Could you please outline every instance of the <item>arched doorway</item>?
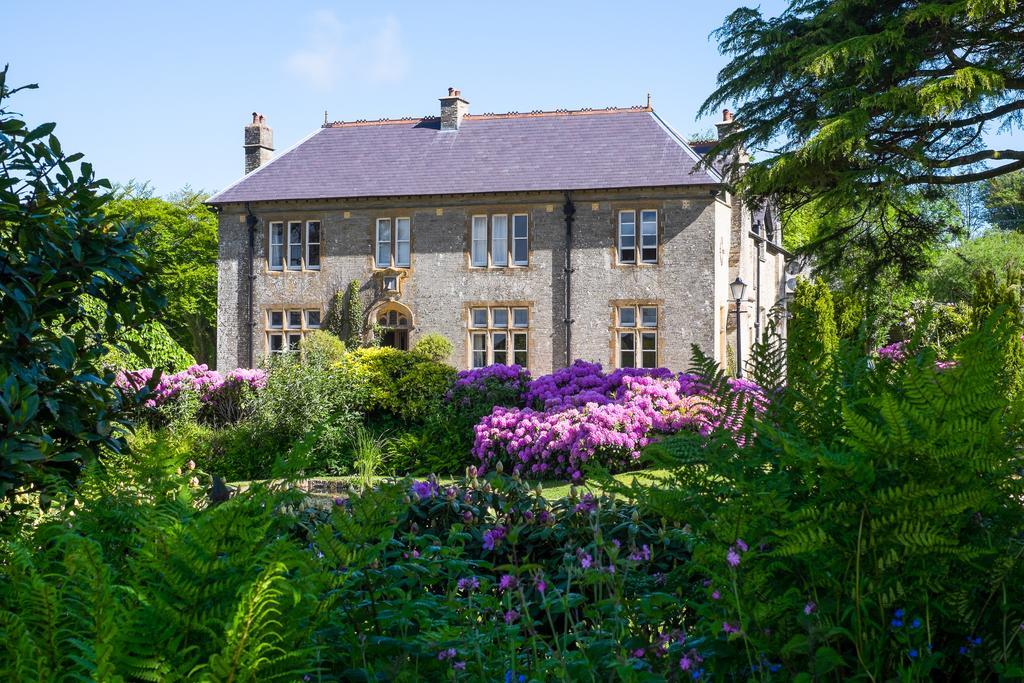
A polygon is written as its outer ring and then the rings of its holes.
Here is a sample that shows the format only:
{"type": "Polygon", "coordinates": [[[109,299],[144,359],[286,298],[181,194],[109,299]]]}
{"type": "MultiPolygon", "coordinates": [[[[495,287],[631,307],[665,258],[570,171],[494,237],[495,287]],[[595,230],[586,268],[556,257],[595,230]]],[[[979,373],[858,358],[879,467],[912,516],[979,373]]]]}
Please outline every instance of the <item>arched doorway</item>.
{"type": "Polygon", "coordinates": [[[375,334],[378,338],[381,346],[386,346],[409,351],[409,337],[412,326],[412,315],[410,310],[405,306],[396,302],[389,302],[380,306],[374,311],[373,316],[375,334]]]}

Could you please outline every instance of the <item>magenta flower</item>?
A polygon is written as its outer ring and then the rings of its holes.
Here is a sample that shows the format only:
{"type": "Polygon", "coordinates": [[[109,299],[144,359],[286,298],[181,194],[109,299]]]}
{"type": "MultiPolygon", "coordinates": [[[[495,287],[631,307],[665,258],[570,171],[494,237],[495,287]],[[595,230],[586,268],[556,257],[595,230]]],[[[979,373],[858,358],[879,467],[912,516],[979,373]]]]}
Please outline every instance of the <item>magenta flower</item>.
{"type": "Polygon", "coordinates": [[[544,580],[542,575],[539,574],[534,577],[534,585],[536,589],[539,593],[543,595],[546,591],[546,583],[544,580]]]}
{"type": "Polygon", "coordinates": [[[816,605],[813,601],[809,601],[805,605],[803,610],[805,615],[810,615],[816,611],[816,605]]]}
{"type": "Polygon", "coordinates": [[[738,633],[739,629],[728,622],[723,622],[722,631],[726,633],[738,633]]]}
{"type": "Polygon", "coordinates": [[[506,574],[501,577],[499,584],[499,591],[504,592],[513,588],[517,585],[517,580],[513,575],[506,574]]]}
{"type": "Polygon", "coordinates": [[[735,544],[738,549],[742,552],[746,553],[749,549],[748,545],[741,539],[737,539],[735,544]]]}
{"type": "Polygon", "coordinates": [[[721,594],[718,590],[714,590],[711,595],[712,599],[717,601],[721,598],[721,594]]]}
{"type": "Polygon", "coordinates": [[[689,671],[692,665],[692,660],[687,656],[683,656],[679,662],[679,666],[682,671],[689,671]]]}
{"type": "Polygon", "coordinates": [[[582,568],[588,569],[592,566],[593,560],[591,556],[586,553],[582,553],[579,557],[579,561],[582,568]]]}
{"type": "Polygon", "coordinates": [[[731,547],[726,556],[727,561],[730,566],[735,567],[739,566],[740,562],[740,555],[733,549],[731,547]]]}
{"type": "Polygon", "coordinates": [[[520,615],[516,610],[512,609],[505,612],[504,615],[504,620],[507,625],[511,625],[518,619],[520,615]]]}

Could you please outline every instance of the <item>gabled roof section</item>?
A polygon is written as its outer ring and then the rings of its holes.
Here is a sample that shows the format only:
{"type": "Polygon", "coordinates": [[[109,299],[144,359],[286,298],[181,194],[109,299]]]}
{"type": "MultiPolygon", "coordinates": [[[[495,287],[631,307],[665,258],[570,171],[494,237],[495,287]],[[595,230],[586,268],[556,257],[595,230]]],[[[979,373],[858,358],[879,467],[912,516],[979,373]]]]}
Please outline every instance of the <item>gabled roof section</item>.
{"type": "Polygon", "coordinates": [[[441,131],[438,117],[331,123],[207,201],[213,204],[254,201],[466,194],[531,191],[549,191],[720,184],[721,178],[713,171],[695,169],[700,156],[647,106],[611,109],[465,115],[457,131],[441,131]]]}

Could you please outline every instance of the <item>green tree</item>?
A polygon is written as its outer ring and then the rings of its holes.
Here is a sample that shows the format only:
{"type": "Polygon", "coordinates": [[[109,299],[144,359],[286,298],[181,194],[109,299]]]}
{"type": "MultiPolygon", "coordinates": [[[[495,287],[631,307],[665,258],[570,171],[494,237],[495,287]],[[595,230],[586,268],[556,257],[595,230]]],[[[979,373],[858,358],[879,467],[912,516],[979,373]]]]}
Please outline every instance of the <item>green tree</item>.
{"type": "Polygon", "coordinates": [[[130,184],[118,190],[118,198],[108,207],[108,213],[117,219],[130,220],[150,226],[140,237],[142,245],[149,255],[149,266],[157,275],[155,284],[168,303],[162,322],[173,337],[201,363],[216,364],[217,263],[218,245],[216,215],[203,203],[208,196],[205,192],[184,188],[165,199],[154,196],[147,185],[130,184]]]}
{"type": "Polygon", "coordinates": [[[860,230],[872,231],[882,247],[874,258],[890,261],[914,254],[960,227],[926,211],[920,200],[936,199],[936,188],[984,180],[1024,168],[1024,150],[989,147],[989,131],[1019,128],[1024,104],[1024,2],[1006,0],[792,0],[784,13],[768,19],[757,9],[741,8],[732,13],[716,33],[721,51],[732,59],[718,76],[718,87],[701,107],[704,115],[721,106],[739,104],[736,124],[709,153],[709,161],[730,159],[735,148],[772,152],[754,161],[741,176],[739,164],[729,165],[738,191],[754,196],[775,196],[784,211],[817,200],[825,211],[851,209],[858,214],[832,228],[819,239],[843,239],[860,230]]]}
{"type": "Polygon", "coordinates": [[[360,292],[360,284],[358,280],[352,280],[349,284],[346,295],[345,304],[344,329],[344,340],[349,349],[357,348],[362,344],[364,323],[363,322],[363,307],[360,292]]]}
{"type": "Polygon", "coordinates": [[[839,346],[835,309],[831,290],[823,280],[801,280],[798,284],[790,310],[791,315],[787,333],[787,367],[789,371],[789,383],[795,393],[811,399],[818,388],[830,384],[826,381],[833,369],[833,358],[839,346]]]}
{"type": "Polygon", "coordinates": [[[6,66],[0,73],[0,326],[0,487],[0,518],[20,507],[16,493],[38,490],[42,504],[67,482],[75,482],[83,464],[125,446],[116,418],[118,401],[110,386],[114,375],[101,364],[119,330],[142,325],[160,300],[145,270],[146,258],[138,244],[141,228],[128,222],[111,222],[106,214],[110,183],[96,178],[91,165],[78,154],[66,155],[54,133],[55,123],[45,123],[33,128],[7,107],[9,97],[24,88],[8,88],[6,66]],[[77,172],[72,164],[82,161],[77,172]],[[88,305],[96,299],[102,306],[88,305]]]}
{"type": "Polygon", "coordinates": [[[1019,171],[990,179],[985,184],[983,191],[983,199],[987,214],[987,218],[992,227],[1002,230],[1024,232],[1024,172],[1019,171]]]}

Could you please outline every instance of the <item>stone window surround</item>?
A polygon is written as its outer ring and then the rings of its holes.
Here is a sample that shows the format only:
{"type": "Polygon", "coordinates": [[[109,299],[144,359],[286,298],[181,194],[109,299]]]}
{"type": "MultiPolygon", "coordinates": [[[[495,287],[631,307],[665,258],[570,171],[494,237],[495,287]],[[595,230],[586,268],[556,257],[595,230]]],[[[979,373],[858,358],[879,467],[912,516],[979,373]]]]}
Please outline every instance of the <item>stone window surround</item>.
{"type": "Polygon", "coordinates": [[[613,262],[616,266],[627,267],[649,267],[661,265],[663,236],[662,221],[662,212],[655,206],[629,205],[613,206],[613,262]],[[642,260],[642,217],[644,212],[655,212],[655,244],[656,256],[654,260],[642,260]],[[633,216],[634,260],[624,262],[621,258],[621,228],[623,215],[631,212],[633,216]]]}
{"type": "Polygon", "coordinates": [[[621,360],[620,335],[632,333],[635,338],[633,351],[635,355],[633,367],[644,367],[642,355],[643,351],[641,342],[643,334],[653,334],[655,339],[654,351],[655,357],[653,367],[659,367],[663,354],[664,334],[664,310],[663,301],[655,299],[627,299],[609,301],[610,312],[609,341],[610,361],[611,367],[622,368],[621,360]],[[654,327],[646,327],[642,325],[642,308],[654,308],[656,312],[656,323],[654,327]],[[635,308],[634,326],[621,326],[620,313],[621,308],[635,308]]]}
{"type": "Polygon", "coordinates": [[[520,208],[486,208],[486,209],[468,212],[468,223],[466,233],[466,262],[471,271],[488,271],[512,269],[517,270],[529,269],[531,265],[533,231],[530,225],[531,219],[529,210],[524,210],[520,208]],[[495,216],[507,216],[506,233],[507,263],[503,265],[494,265],[493,260],[493,220],[495,216]],[[477,218],[486,218],[486,245],[487,265],[474,265],[473,258],[474,226],[477,218]],[[516,217],[526,217],[526,234],[527,254],[525,263],[516,263],[514,254],[515,244],[515,225],[516,217]]]}
{"type": "MultiPolygon", "coordinates": [[[[481,366],[474,365],[474,335],[486,335],[487,339],[484,365],[492,365],[494,356],[493,337],[494,332],[507,332],[506,351],[508,355],[506,365],[515,364],[517,352],[515,348],[515,335],[523,335],[526,339],[525,347],[526,363],[518,363],[527,369],[534,353],[532,327],[534,316],[534,301],[516,301],[476,301],[463,303],[463,315],[467,330],[466,367],[471,369],[481,366]],[[485,309],[487,313],[487,327],[474,327],[473,313],[474,309],[485,309]],[[495,327],[493,313],[495,309],[507,309],[507,324],[503,327],[495,327]],[[526,309],[526,327],[514,326],[514,309],[526,309]]],[[[525,352],[520,349],[519,353],[525,352]]]]}
{"type": "Polygon", "coordinates": [[[262,260],[265,274],[272,275],[306,272],[319,273],[323,262],[324,254],[324,224],[323,215],[302,213],[284,218],[268,219],[264,221],[263,240],[264,256],[262,260]],[[288,226],[293,223],[302,223],[302,240],[301,244],[302,262],[302,268],[289,268],[287,264],[288,254],[288,226]],[[271,267],[271,236],[274,225],[282,225],[284,229],[283,259],[281,268],[271,267]],[[319,236],[319,264],[311,267],[307,265],[309,253],[309,227],[310,223],[318,223],[320,227],[319,236]]]}
{"type": "Polygon", "coordinates": [[[262,307],[262,317],[264,325],[264,355],[268,356],[274,353],[284,353],[298,350],[290,347],[291,343],[290,336],[297,336],[300,344],[302,339],[309,333],[322,328],[324,314],[322,307],[318,304],[276,304],[262,307]],[[273,350],[272,337],[281,336],[282,340],[280,351],[273,350]],[[300,322],[298,326],[290,325],[290,314],[299,313],[300,322]],[[317,324],[311,324],[309,313],[317,313],[317,324]],[[274,314],[281,314],[281,324],[277,325],[273,318],[274,314]]]}

